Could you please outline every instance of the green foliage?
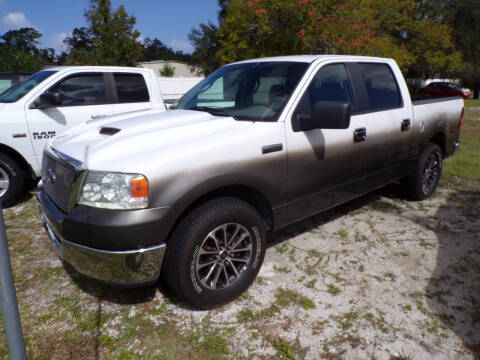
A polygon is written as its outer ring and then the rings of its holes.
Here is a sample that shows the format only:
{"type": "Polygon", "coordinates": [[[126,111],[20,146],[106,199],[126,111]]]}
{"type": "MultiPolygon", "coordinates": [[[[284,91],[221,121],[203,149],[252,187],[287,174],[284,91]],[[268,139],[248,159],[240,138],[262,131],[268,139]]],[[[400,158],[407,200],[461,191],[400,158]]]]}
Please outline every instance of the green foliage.
{"type": "Polygon", "coordinates": [[[175,73],[175,68],[171,65],[169,63],[165,63],[159,72],[160,76],[165,77],[173,77],[175,73]]]}
{"type": "Polygon", "coordinates": [[[122,4],[113,12],[110,0],[91,0],[90,9],[86,11],[84,15],[89,25],[88,28],[75,29],[71,37],[66,39],[65,43],[69,45],[70,53],[66,60],[66,64],[73,65],[112,65],[135,66],[142,55],[142,47],[138,40],[140,33],[133,28],[137,20],[134,16],[127,14],[125,8],[122,4]]]}
{"type": "Polygon", "coordinates": [[[0,45],[0,71],[29,71],[33,72],[37,71],[41,69],[42,65],[41,59],[34,55],[28,52],[21,50],[13,49],[3,45],[0,45]]]}
{"type": "Polygon", "coordinates": [[[192,55],[192,59],[191,61],[193,65],[201,69],[204,74],[207,75],[217,69],[221,64],[218,54],[220,50],[220,45],[217,33],[218,33],[218,29],[213,23],[209,23],[207,24],[200,24],[198,28],[194,28],[190,31],[189,38],[195,49],[192,55]]]}
{"type": "Polygon", "coordinates": [[[40,32],[33,28],[22,28],[15,30],[10,30],[1,36],[1,38],[7,47],[30,52],[34,52],[37,51],[37,47],[39,44],[39,39],[43,36],[40,32]]]}
{"type": "MultiPolygon", "coordinates": [[[[198,68],[202,72],[207,75],[217,69],[221,64],[219,53],[221,46],[219,35],[219,27],[210,22],[207,24],[201,24],[197,27],[191,29],[189,36],[190,41],[194,47],[194,51],[192,55],[191,63],[194,68],[198,68]]],[[[220,8],[218,15],[218,22],[223,25],[227,14],[228,6],[232,0],[218,0],[218,4],[220,8]]]]}
{"type": "Polygon", "coordinates": [[[334,296],[338,295],[341,291],[341,289],[337,287],[333,284],[328,284],[327,287],[328,294],[329,293],[334,296]]]}
{"type": "Polygon", "coordinates": [[[445,15],[450,17],[450,21],[453,26],[456,44],[458,49],[463,52],[466,64],[462,72],[462,77],[463,81],[466,86],[475,87],[477,97],[480,80],[480,0],[455,0],[449,2],[448,13],[445,15]]]}
{"type": "Polygon", "coordinates": [[[284,340],[280,339],[275,339],[273,343],[273,345],[277,352],[277,355],[282,359],[291,359],[293,355],[292,352],[290,345],[284,340]]]}
{"type": "Polygon", "coordinates": [[[9,30],[0,37],[0,66],[0,71],[29,71],[34,72],[40,70],[44,65],[54,64],[57,60],[54,49],[42,49],[38,48],[39,40],[42,36],[40,32],[32,28],[22,28],[14,30],[9,30]]]}
{"type": "Polygon", "coordinates": [[[176,60],[185,62],[189,63],[191,59],[191,54],[186,54],[181,51],[175,51],[166,45],[161,41],[157,38],[151,39],[147,37],[143,42],[143,48],[142,61],[161,60],[176,60]]]}
{"type": "Polygon", "coordinates": [[[451,28],[435,20],[422,19],[417,2],[409,0],[266,0],[232,0],[227,7],[225,21],[218,34],[222,48],[219,53],[221,62],[225,63],[250,58],[294,54],[352,54],[389,57],[393,57],[404,71],[427,76],[437,72],[447,73],[462,70],[461,54],[455,51],[451,28]]]}

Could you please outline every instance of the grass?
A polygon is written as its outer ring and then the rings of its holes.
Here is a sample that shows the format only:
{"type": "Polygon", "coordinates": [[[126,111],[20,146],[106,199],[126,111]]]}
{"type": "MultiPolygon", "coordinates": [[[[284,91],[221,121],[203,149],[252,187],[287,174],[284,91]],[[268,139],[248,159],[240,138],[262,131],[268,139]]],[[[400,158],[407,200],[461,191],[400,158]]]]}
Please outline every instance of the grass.
{"type": "Polygon", "coordinates": [[[282,307],[286,307],[292,305],[292,304],[297,305],[301,307],[306,310],[310,310],[316,308],[315,302],[309,298],[293,290],[282,288],[278,288],[275,294],[276,300],[276,304],[282,307]]]}
{"type": "Polygon", "coordinates": [[[338,295],[341,291],[341,289],[337,287],[333,284],[328,284],[327,287],[328,294],[329,293],[334,296],[338,295]]]}
{"type": "Polygon", "coordinates": [[[480,107],[480,100],[470,99],[466,99],[464,100],[465,106],[466,108],[471,107],[480,107]]]}
{"type": "Polygon", "coordinates": [[[455,176],[472,180],[480,180],[480,121],[466,118],[461,132],[460,139],[461,144],[456,154],[444,161],[443,174],[449,177],[455,176]]]}

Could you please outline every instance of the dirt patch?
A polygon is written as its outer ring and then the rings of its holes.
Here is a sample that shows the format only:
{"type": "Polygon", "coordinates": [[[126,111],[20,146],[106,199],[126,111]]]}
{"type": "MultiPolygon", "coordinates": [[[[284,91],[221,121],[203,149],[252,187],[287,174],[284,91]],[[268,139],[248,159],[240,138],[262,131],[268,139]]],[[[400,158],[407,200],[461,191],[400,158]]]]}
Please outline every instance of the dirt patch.
{"type": "MultiPolygon", "coordinates": [[[[241,298],[222,308],[210,311],[193,311],[171,301],[156,287],[129,290],[104,287],[66,273],[39,224],[33,199],[5,211],[9,244],[30,359],[224,359],[476,359],[480,354],[480,183],[472,182],[466,187],[443,186],[432,199],[419,203],[405,201],[399,198],[395,187],[389,187],[322,214],[293,225],[270,237],[270,246],[257,281],[241,298]]],[[[0,326],[0,358],[6,358],[7,352],[3,330],[0,326]]]]}

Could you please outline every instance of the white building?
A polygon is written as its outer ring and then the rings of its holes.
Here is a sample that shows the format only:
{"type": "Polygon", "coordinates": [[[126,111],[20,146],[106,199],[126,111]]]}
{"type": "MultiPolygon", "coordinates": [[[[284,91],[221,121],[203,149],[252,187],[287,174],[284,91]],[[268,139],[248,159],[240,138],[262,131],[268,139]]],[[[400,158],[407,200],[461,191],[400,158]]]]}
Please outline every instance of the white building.
{"type": "Polygon", "coordinates": [[[176,61],[154,60],[154,61],[145,62],[141,62],[137,64],[138,67],[147,68],[153,70],[157,76],[161,76],[160,72],[167,63],[174,68],[174,73],[173,77],[180,77],[189,78],[203,76],[199,71],[192,71],[191,66],[185,63],[180,62],[176,61]]]}

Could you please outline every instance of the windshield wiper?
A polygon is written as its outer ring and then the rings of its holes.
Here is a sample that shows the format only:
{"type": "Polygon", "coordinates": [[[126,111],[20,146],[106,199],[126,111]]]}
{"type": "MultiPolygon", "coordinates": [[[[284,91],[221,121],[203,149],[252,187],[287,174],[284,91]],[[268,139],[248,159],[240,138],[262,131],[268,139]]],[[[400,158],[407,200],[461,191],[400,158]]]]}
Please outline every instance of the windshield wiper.
{"type": "Polygon", "coordinates": [[[202,106],[195,106],[190,108],[187,110],[191,110],[202,111],[207,112],[213,115],[219,116],[223,116],[232,117],[227,111],[221,108],[217,108],[202,106]]]}

